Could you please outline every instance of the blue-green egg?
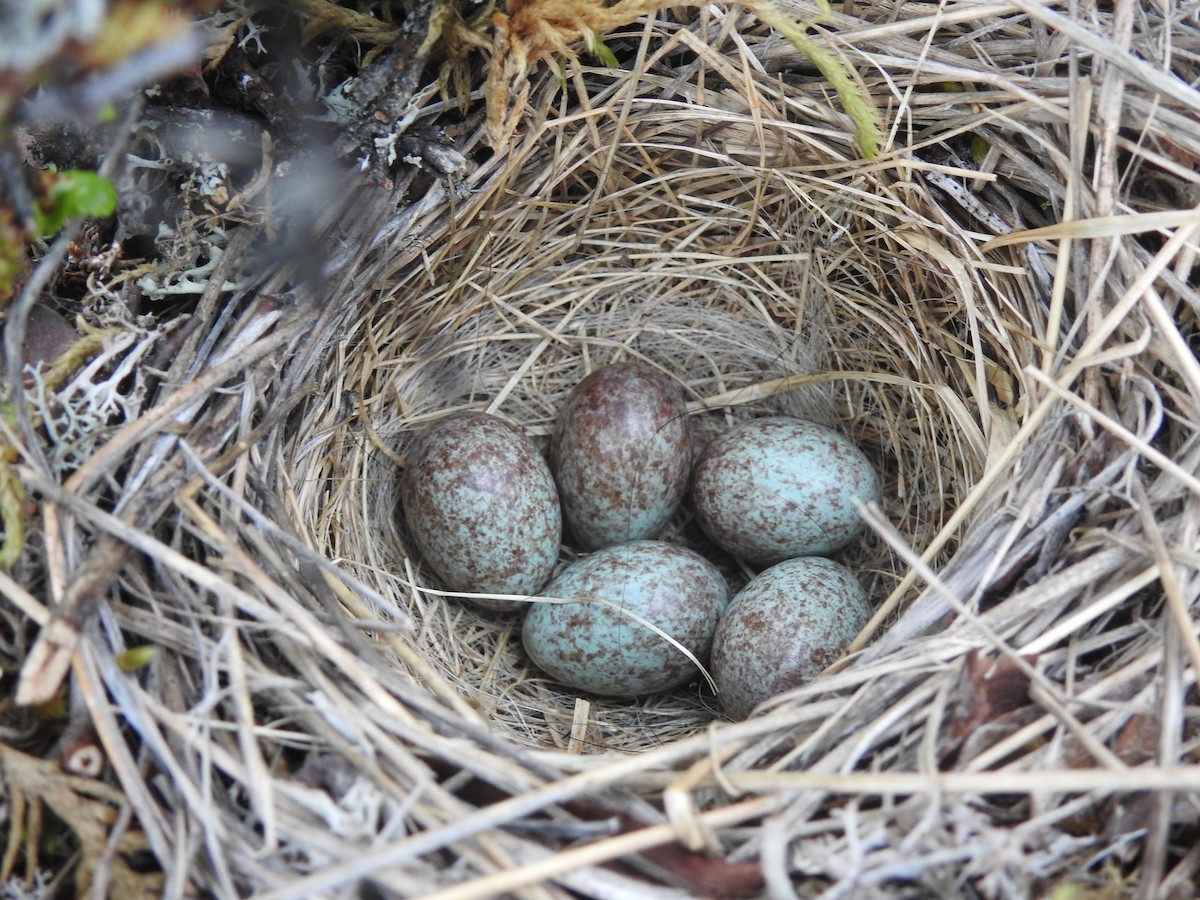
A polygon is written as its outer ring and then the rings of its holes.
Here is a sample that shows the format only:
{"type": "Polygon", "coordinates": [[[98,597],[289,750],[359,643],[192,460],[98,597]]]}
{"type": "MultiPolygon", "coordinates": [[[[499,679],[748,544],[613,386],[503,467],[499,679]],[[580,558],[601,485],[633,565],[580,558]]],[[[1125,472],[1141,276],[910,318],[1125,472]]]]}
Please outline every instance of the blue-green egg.
{"type": "Polygon", "coordinates": [[[729,591],[723,575],[712,563],[690,550],[663,542],[637,541],[600,550],[566,567],[546,588],[543,596],[578,602],[535,604],[524,620],[522,640],[531,660],[560,684],[585,692],[616,697],[631,697],[668,690],[700,676],[695,664],[679,649],[633,616],[651,622],[702,661],[706,661],[717,622],[728,601],[729,591]]]}
{"type": "MultiPolygon", "coordinates": [[[[562,522],[557,491],[545,458],[518,428],[494,416],[474,411],[447,415],[423,433],[409,450],[401,493],[404,518],[423,559],[449,590],[479,593],[534,594],[543,587],[551,575],[560,549],[562,522]]],[[[519,601],[489,599],[476,601],[489,608],[508,609],[525,605],[519,601]]]]}
{"type": "Polygon", "coordinates": [[[854,502],[879,502],[881,491],[879,476],[862,450],[849,437],[824,426],[796,418],[779,416],[749,421],[720,434],[704,449],[692,473],[692,498],[698,523],[714,542],[727,551],[755,564],[771,564],[790,557],[828,554],[844,547],[860,533],[862,523],[854,502]]]}
{"type": "Polygon", "coordinates": [[[594,371],[573,387],[557,417],[551,448],[551,463],[559,488],[566,527],[579,550],[592,550],[625,542],[658,537],[679,507],[686,493],[691,463],[691,435],[685,400],[676,384],[646,364],[631,362],[609,365],[594,371]]]}
{"type": "Polygon", "coordinates": [[[789,559],[759,573],[734,597],[717,627],[712,646],[711,673],[717,685],[722,709],[733,719],[743,719],[762,701],[807,682],[835,662],[870,619],[871,610],[861,585],[851,570],[828,559],[814,556],[789,559]]]}

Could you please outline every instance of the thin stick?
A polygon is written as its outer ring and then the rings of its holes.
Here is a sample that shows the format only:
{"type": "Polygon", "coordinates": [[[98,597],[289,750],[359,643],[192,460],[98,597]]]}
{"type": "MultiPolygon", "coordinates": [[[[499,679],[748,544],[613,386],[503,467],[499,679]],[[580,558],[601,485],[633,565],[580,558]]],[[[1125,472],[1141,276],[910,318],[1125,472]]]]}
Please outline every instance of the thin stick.
{"type": "Polygon", "coordinates": [[[1183,594],[1175,563],[1172,559],[1157,522],[1154,518],[1152,506],[1144,487],[1136,477],[1132,485],[1141,520],[1157,566],[1159,579],[1163,589],[1171,617],[1188,656],[1195,677],[1200,680],[1200,640],[1196,633],[1196,624],[1192,618],[1188,601],[1183,594]]]}

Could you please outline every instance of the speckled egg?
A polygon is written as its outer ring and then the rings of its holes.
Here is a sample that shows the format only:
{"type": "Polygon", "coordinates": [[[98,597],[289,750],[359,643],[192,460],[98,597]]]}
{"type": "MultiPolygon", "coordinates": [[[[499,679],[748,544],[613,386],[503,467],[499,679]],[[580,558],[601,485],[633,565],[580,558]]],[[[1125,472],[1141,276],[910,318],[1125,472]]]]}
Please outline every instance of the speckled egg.
{"type": "Polygon", "coordinates": [[[878,475],[863,452],[847,436],[823,426],[800,419],[780,416],[749,421],[720,434],[703,451],[692,474],[692,495],[697,521],[714,542],[729,552],[757,564],[768,564],[792,557],[832,553],[848,544],[862,529],[854,500],[879,502],[881,489],[878,475]]]}
{"type": "MultiPolygon", "coordinates": [[[[475,411],[449,415],[425,431],[410,449],[402,482],[401,499],[405,520],[422,557],[450,590],[481,593],[534,594],[549,580],[560,549],[562,521],[556,488],[545,459],[519,429],[496,417],[475,411]]],[[[517,608],[526,604],[508,600],[478,600],[482,605],[497,609],[517,608]]]]}
{"type": "Polygon", "coordinates": [[[590,550],[630,541],[657,537],[669,522],[686,493],[691,460],[691,437],[684,399],[675,385],[653,369],[639,363],[612,364],[592,372],[573,388],[557,418],[552,442],[551,464],[558,484],[566,526],[579,549],[590,550]]]}
{"type": "Polygon", "coordinates": [[[542,593],[547,597],[563,599],[593,598],[569,603],[537,603],[524,620],[522,639],[532,661],[557,681],[576,690],[614,697],[630,697],[668,690],[699,676],[698,669],[679,649],[629,615],[633,614],[657,626],[705,662],[716,624],[730,597],[725,579],[712,563],[688,549],[662,542],[638,541],[603,549],[572,564],[555,578],[542,593]]]}
{"type": "Polygon", "coordinates": [[[733,719],[743,719],[762,701],[807,682],[837,660],[845,648],[869,621],[871,610],[857,578],[848,568],[820,556],[789,559],[759,573],[735,596],[717,627],[713,642],[710,671],[718,688],[721,707],[733,719]]]}

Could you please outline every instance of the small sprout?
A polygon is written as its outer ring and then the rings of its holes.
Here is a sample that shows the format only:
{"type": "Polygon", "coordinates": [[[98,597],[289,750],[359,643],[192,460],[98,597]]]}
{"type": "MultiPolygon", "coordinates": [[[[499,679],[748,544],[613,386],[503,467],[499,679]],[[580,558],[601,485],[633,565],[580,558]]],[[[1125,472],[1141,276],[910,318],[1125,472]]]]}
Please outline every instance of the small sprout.
{"type": "Polygon", "coordinates": [[[50,698],[44,702],[36,705],[32,709],[33,715],[36,721],[43,724],[59,724],[67,721],[70,715],[66,683],[60,685],[50,698]]]}
{"type": "Polygon", "coordinates": [[[123,673],[131,673],[146,667],[153,661],[159,649],[153,645],[141,645],[116,654],[114,660],[123,673]]]}
{"type": "Polygon", "coordinates": [[[588,36],[587,45],[587,50],[601,62],[605,67],[615,69],[621,67],[615,55],[605,42],[593,34],[588,36]]]}
{"type": "Polygon", "coordinates": [[[976,134],[972,136],[969,150],[971,158],[977,165],[982,164],[991,149],[991,145],[989,141],[980,135],[976,134]]]}

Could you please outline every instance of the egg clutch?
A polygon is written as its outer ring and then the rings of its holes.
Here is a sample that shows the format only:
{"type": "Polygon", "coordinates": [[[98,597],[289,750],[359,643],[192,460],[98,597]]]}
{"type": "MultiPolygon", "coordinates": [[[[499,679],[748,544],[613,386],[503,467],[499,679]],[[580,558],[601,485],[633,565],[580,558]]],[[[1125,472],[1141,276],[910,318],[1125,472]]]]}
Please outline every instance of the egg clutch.
{"type": "Polygon", "coordinates": [[[778,415],[744,422],[715,437],[692,466],[692,433],[683,396],[671,381],[642,363],[619,363],[596,370],[573,387],[557,417],[548,462],[521,430],[495,416],[471,411],[448,415],[423,432],[410,448],[401,487],[402,514],[421,557],[448,589],[465,593],[547,598],[535,603],[498,597],[473,600],[496,610],[528,609],[522,628],[522,641],[531,660],[557,682],[577,690],[614,697],[631,697],[670,690],[697,678],[697,664],[709,667],[724,711],[732,718],[745,718],[761,701],[805,682],[831,664],[869,619],[870,607],[854,573],[826,556],[848,545],[862,529],[854,503],[880,500],[880,479],[864,453],[847,437],[822,425],[778,415]],[[691,549],[658,540],[689,494],[696,522],[717,547],[762,569],[735,597],[715,564],[691,549]],[[554,576],[565,529],[574,548],[589,552],[554,576]]]}

